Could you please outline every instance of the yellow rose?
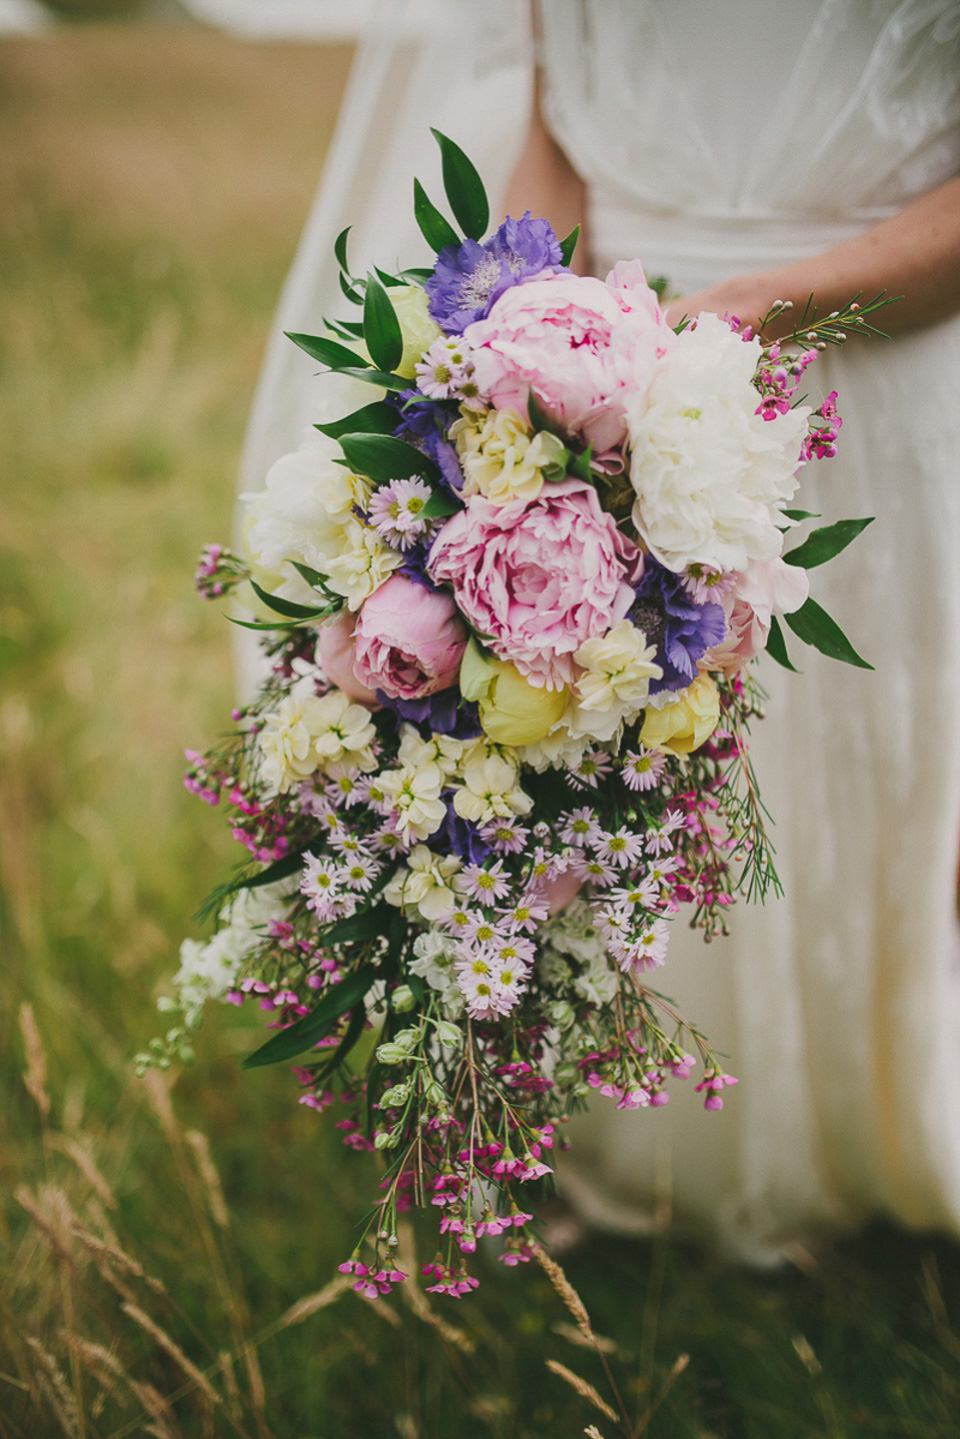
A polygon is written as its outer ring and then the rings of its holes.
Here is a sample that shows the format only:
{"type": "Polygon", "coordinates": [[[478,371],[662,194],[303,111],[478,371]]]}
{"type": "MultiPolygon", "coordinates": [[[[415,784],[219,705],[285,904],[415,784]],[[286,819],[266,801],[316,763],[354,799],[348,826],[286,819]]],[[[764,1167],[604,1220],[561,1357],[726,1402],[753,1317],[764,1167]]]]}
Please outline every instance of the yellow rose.
{"type": "Polygon", "coordinates": [[[701,671],[693,682],[671,703],[659,708],[648,707],[639,738],[648,747],[671,751],[676,754],[687,754],[699,748],[711,736],[719,721],[719,693],[713,680],[707,672],[701,671]]]}
{"type": "Polygon", "coordinates": [[[466,699],[478,701],[481,726],[488,738],[497,745],[520,746],[536,743],[544,738],[566,710],[568,695],[566,690],[552,691],[531,685],[512,664],[484,656],[473,640],[465,651],[460,672],[460,689],[466,699]]]}
{"type": "Polygon", "coordinates": [[[415,377],[415,365],[429,347],[442,333],[439,326],[429,316],[425,292],[420,285],[409,285],[402,287],[389,287],[388,294],[399,321],[403,342],[403,353],[394,373],[411,380],[415,377]]]}

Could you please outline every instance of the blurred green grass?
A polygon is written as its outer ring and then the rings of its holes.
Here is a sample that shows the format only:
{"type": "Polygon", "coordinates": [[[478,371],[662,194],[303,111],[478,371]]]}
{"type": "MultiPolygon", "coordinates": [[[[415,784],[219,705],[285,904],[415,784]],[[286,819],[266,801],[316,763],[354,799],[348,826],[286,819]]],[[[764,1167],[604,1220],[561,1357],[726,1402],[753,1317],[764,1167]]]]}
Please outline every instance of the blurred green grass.
{"type": "MultiPolygon", "coordinates": [[[[181,790],[181,748],[210,741],[232,703],[227,624],[193,595],[190,573],[201,544],[230,533],[235,464],[271,312],[318,174],[350,58],[344,47],[247,46],[202,33],[97,27],[0,45],[0,881],[5,982],[0,989],[0,1436],[275,1435],[279,1439],[577,1436],[593,1421],[607,1437],[616,1429],[544,1365],[556,1358],[606,1391],[597,1358],[571,1344],[563,1306],[544,1275],[480,1263],[483,1285],[473,1300],[416,1314],[342,1298],[298,1322],[277,1323],[300,1297],[324,1288],[347,1252],[373,1178],[373,1162],[343,1153],[282,1072],[240,1075],[237,1058],[253,1043],[249,1019],[212,1014],[198,1040],[199,1063],[165,1087],[134,1082],[129,1059],[159,1025],[154,1005],[196,904],[233,856],[216,816],[181,790]],[[31,1003],[49,1072],[34,1045],[29,1096],[17,1012],[31,1003]],[[230,1214],[225,1220],[199,1135],[207,1135],[230,1214]],[[189,1377],[178,1354],[210,1375],[212,1399],[189,1377]],[[179,1349],[143,1327],[144,1310],[179,1349]]],[[[601,1332],[630,1407],[655,1439],[786,1439],[960,1435],[960,1255],[953,1244],[879,1227],[771,1275],[741,1271],[663,1235],[645,1244],[590,1237],[564,1261],[601,1332]]]]}

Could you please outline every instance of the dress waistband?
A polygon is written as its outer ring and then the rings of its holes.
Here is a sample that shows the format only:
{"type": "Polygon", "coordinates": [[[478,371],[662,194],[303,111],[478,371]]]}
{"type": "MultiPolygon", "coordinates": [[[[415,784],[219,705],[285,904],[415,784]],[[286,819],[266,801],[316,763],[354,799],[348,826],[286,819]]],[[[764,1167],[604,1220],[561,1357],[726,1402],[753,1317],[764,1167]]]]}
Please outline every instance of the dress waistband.
{"type": "Polygon", "coordinates": [[[601,275],[619,259],[639,258],[649,276],[665,275],[671,290],[680,293],[709,286],[735,274],[771,268],[820,252],[851,238],[870,225],[897,212],[895,207],[862,210],[843,217],[750,213],[680,211],[672,212],[648,210],[598,186],[588,192],[589,235],[596,268],[601,275]]]}

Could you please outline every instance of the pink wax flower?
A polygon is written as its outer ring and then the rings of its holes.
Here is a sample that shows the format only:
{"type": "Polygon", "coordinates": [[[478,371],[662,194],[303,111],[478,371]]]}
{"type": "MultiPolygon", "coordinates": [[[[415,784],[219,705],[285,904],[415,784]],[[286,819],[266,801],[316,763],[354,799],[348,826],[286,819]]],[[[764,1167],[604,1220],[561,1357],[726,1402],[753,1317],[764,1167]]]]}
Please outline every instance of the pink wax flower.
{"type": "Polygon", "coordinates": [[[736,673],[765,648],[773,615],[791,613],[800,608],[809,595],[809,577],[804,568],[786,563],[781,557],[767,562],[756,562],[737,576],[735,588],[722,601],[727,620],[727,631],[723,640],[706,653],[702,661],[707,667],[718,669],[731,676],[736,673]]]}
{"type": "Polygon", "coordinates": [[[354,670],[356,651],[354,634],[355,615],[346,612],[321,627],[319,632],[316,653],[316,662],[328,680],[346,694],[349,699],[372,708],[377,708],[376,693],[359,679],[354,670]]]}
{"type": "Polygon", "coordinates": [[[675,337],[663,322],[655,293],[647,286],[639,262],[618,265],[606,281],[564,273],[510,287],[495,303],[487,317],[469,325],[463,335],[473,350],[475,381],[481,394],[497,408],[512,407],[524,413],[531,390],[542,410],[565,432],[593,446],[593,463],[614,472],[623,469],[622,451],[627,435],[622,396],[647,388],[657,361],[675,337]]]}
{"type": "MultiPolygon", "coordinates": [[[[495,506],[476,494],[442,529],[432,547],[428,568],[434,580],[451,583],[458,606],[500,659],[509,661],[534,685],[556,690],[575,679],[573,654],[587,638],[604,634],[624,617],[635,599],[632,585],[642,575],[643,555],[637,546],[619,532],[611,516],[601,509],[595,489],[581,480],[568,479],[548,486],[534,499],[495,506]]],[[[372,598],[384,593],[397,580],[391,579],[372,598]]]]}
{"type": "Polygon", "coordinates": [[[468,635],[450,596],[400,575],[393,575],[364,602],[356,621],[355,633],[356,655],[353,669],[359,681],[374,691],[378,689],[393,698],[414,699],[427,696],[455,684],[468,635]]]}

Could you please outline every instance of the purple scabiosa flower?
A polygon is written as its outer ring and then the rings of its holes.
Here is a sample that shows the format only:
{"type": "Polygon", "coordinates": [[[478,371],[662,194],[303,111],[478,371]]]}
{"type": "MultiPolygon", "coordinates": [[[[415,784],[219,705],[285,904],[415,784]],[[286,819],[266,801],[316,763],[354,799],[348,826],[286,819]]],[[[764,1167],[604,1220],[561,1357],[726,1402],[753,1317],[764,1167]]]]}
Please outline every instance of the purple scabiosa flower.
{"type": "Polygon", "coordinates": [[[553,229],[545,219],[532,217],[529,210],[518,220],[507,217],[494,236],[482,244],[468,238],[459,247],[449,246],[440,251],[433,274],[425,283],[430,316],[447,333],[461,332],[469,324],[486,316],[496,299],[514,284],[545,272],[563,270],[560,244],[553,229]]]}
{"type": "Polygon", "coordinates": [[[399,718],[414,723],[425,737],[433,733],[450,735],[463,739],[476,737],[482,732],[477,704],[461,700],[459,687],[454,685],[431,695],[416,699],[404,699],[387,695],[384,691],[376,690],[376,696],[379,704],[394,711],[399,718]]]}
{"type": "Polygon", "coordinates": [[[447,428],[458,415],[458,410],[448,402],[427,400],[414,389],[399,393],[396,399],[399,411],[399,421],[393,435],[419,449],[439,466],[444,484],[456,494],[462,489],[464,478],[455,446],[446,437],[447,428]]]}
{"type": "Polygon", "coordinates": [[[646,636],[649,643],[656,646],[656,661],[663,669],[663,678],[650,680],[650,693],[685,688],[697,675],[697,660],[712,646],[719,643],[726,631],[726,620],[722,607],[713,603],[699,604],[687,593],[682,576],[675,574],[649,555],[645,557],[643,576],[636,588],[637,599],[628,617],[646,636]]]}
{"type": "Polygon", "coordinates": [[[449,803],[444,822],[434,840],[448,852],[452,852],[466,864],[473,866],[481,866],[491,852],[491,846],[475,824],[460,817],[449,803]]]}

